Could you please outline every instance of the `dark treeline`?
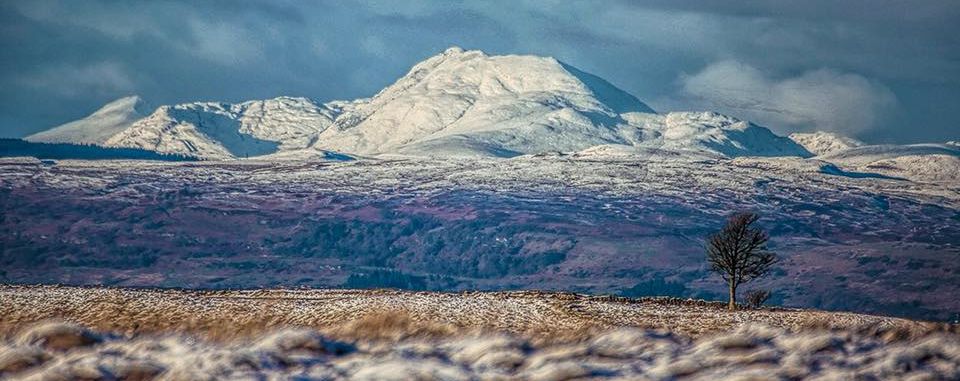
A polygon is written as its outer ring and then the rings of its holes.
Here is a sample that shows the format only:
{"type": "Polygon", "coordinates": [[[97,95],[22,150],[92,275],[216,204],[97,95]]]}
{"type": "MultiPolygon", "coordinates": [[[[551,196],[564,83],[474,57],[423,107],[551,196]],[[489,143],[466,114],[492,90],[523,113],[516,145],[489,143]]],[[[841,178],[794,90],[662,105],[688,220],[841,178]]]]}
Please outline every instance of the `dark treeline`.
{"type": "Polygon", "coordinates": [[[105,147],[95,145],[60,143],[38,143],[25,141],[21,139],[0,138],[0,157],[30,156],[40,159],[73,159],[96,160],[121,159],[142,160],[177,161],[196,161],[196,158],[184,155],[159,153],[142,149],[105,147]]]}
{"type": "Polygon", "coordinates": [[[621,295],[629,297],[642,297],[659,296],[682,297],[688,297],[688,290],[684,284],[680,282],[667,281],[660,276],[655,278],[640,282],[632,287],[622,291],[621,295]]]}
{"type": "Polygon", "coordinates": [[[575,240],[569,232],[547,229],[532,223],[497,223],[501,217],[489,216],[485,219],[465,220],[452,222],[426,215],[403,215],[387,212],[383,215],[384,221],[369,221],[334,219],[305,222],[299,232],[284,238],[282,242],[265,242],[264,246],[274,246],[276,253],[293,256],[321,258],[350,258],[354,265],[387,268],[402,268],[417,272],[436,273],[475,278],[494,278],[507,275],[523,275],[532,274],[562,262],[575,245],[575,240]],[[539,245],[527,245],[536,241],[539,245]]]}
{"type": "Polygon", "coordinates": [[[451,277],[433,274],[427,275],[414,275],[391,269],[375,269],[367,271],[361,272],[351,274],[341,286],[344,288],[361,289],[378,288],[391,288],[422,291],[425,290],[447,290],[456,286],[456,281],[451,277]]]}

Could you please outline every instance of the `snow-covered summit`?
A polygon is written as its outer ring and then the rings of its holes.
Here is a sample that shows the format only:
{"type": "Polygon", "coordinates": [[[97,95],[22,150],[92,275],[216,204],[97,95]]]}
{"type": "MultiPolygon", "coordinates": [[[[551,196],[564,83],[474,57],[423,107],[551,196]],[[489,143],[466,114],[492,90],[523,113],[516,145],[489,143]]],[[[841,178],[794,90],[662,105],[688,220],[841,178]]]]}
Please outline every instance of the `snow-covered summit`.
{"type": "Polygon", "coordinates": [[[818,131],[811,133],[793,133],[789,135],[789,138],[796,142],[815,155],[822,155],[851,148],[859,147],[866,144],[856,139],[834,133],[818,131]]]}
{"type": "Polygon", "coordinates": [[[482,156],[505,157],[548,152],[574,152],[600,145],[623,145],[647,148],[698,151],[730,156],[753,155],[784,155],[811,156],[808,152],[788,139],[776,136],[767,129],[714,113],[674,113],[659,115],[638,99],[604,80],[552,58],[523,55],[490,56],[482,52],[451,48],[414,66],[406,75],[368,100],[363,101],[337,118],[335,126],[321,133],[314,147],[367,155],[390,153],[427,156],[482,156]]]}
{"type": "Polygon", "coordinates": [[[104,145],[110,137],[126,128],[149,114],[153,109],[138,96],[134,95],[118,99],[107,104],[85,118],[71,122],[28,136],[24,140],[46,143],[70,143],[104,145]]]}
{"type": "Polygon", "coordinates": [[[520,55],[490,56],[480,51],[451,48],[416,65],[404,76],[371,98],[338,117],[334,128],[325,131],[319,138],[315,147],[368,155],[395,152],[414,154],[471,156],[511,156],[522,153],[550,151],[573,151],[599,144],[624,142],[615,127],[625,122],[618,115],[624,112],[654,112],[651,108],[634,97],[599,78],[585,73],[552,58],[520,55]]]}

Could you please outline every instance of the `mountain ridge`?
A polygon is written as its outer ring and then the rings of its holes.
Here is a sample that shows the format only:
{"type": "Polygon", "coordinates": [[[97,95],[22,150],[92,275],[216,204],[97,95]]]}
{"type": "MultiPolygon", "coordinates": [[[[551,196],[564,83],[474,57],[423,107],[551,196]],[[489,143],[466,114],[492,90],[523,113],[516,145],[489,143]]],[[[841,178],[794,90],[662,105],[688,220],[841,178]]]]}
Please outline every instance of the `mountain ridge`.
{"type": "Polygon", "coordinates": [[[143,149],[215,160],[251,158],[274,158],[312,160],[332,152],[362,157],[392,156],[435,157],[486,157],[501,158],[557,152],[580,152],[595,147],[625,147],[621,149],[595,149],[590,155],[610,153],[621,155],[631,152],[671,151],[693,157],[789,156],[806,157],[833,154],[865,146],[864,142],[832,133],[795,133],[787,137],[776,135],[767,128],[715,112],[657,112],[632,95],[601,78],[551,57],[527,55],[488,55],[481,51],[453,47],[413,65],[407,73],[369,98],[324,103],[301,97],[281,97],[235,103],[197,102],[159,106],[150,113],[140,97],[126,97],[110,103],[88,117],[29,136],[28,140],[70,142],[143,149]]]}
{"type": "Polygon", "coordinates": [[[105,144],[109,146],[130,147],[198,156],[208,159],[230,159],[265,155],[282,150],[302,149],[307,147],[318,132],[330,126],[337,112],[306,98],[279,97],[274,99],[248,101],[239,103],[199,102],[160,107],[150,115],[134,123],[128,128],[114,135],[105,144]]]}

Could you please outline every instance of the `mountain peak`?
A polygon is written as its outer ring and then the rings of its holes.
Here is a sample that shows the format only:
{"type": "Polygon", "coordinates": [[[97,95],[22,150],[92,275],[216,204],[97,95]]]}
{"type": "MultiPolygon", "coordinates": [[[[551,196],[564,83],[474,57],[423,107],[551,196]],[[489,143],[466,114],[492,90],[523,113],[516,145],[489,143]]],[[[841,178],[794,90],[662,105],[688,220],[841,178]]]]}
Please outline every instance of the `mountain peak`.
{"type": "Polygon", "coordinates": [[[612,129],[620,122],[619,114],[627,112],[653,113],[652,109],[631,95],[598,77],[551,58],[531,55],[488,55],[481,51],[452,47],[413,66],[409,72],[365,102],[338,116],[334,128],[324,131],[318,138],[316,148],[359,154],[376,154],[401,150],[416,152],[419,144],[428,144],[431,151],[440,148],[445,152],[491,153],[500,156],[544,150],[579,150],[593,144],[623,142],[612,129]],[[602,124],[603,128],[586,128],[602,124]]]}
{"type": "Polygon", "coordinates": [[[452,46],[448,48],[442,53],[445,55],[452,55],[464,53],[464,49],[458,46],[452,46]]]}
{"type": "Polygon", "coordinates": [[[108,139],[149,114],[152,110],[139,96],[133,95],[120,98],[110,102],[85,118],[71,122],[29,136],[24,139],[35,142],[54,143],[71,143],[104,145],[108,139]]]}

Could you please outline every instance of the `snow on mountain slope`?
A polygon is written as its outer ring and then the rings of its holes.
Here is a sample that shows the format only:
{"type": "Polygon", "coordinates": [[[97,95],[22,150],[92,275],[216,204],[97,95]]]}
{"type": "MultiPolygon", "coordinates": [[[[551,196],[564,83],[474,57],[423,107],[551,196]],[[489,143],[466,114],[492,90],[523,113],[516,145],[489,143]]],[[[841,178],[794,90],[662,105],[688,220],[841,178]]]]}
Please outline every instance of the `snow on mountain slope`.
{"type": "Polygon", "coordinates": [[[152,109],[137,95],[121,98],[107,104],[92,114],[82,119],[67,123],[26,137],[26,141],[45,143],[70,143],[102,145],[112,136],[148,115],[152,109]]]}
{"type": "Polygon", "coordinates": [[[551,58],[531,56],[489,56],[481,52],[451,48],[414,66],[409,73],[367,101],[339,117],[335,128],[322,132],[315,147],[359,154],[401,153],[479,156],[514,156],[519,153],[553,151],[573,151],[599,144],[624,142],[615,127],[623,122],[617,114],[628,111],[653,112],[649,107],[632,96],[597,77],[582,72],[551,58]]]}
{"type": "Polygon", "coordinates": [[[817,156],[817,158],[827,161],[849,165],[863,165],[882,160],[906,156],[941,155],[956,156],[960,156],[960,151],[957,147],[939,144],[914,144],[910,145],[872,145],[857,147],[839,151],[829,154],[817,156]]]}
{"type": "Polygon", "coordinates": [[[613,161],[624,160],[632,161],[639,160],[675,160],[686,161],[709,160],[717,160],[724,157],[721,155],[705,151],[671,150],[627,145],[611,144],[594,146],[578,152],[573,153],[571,156],[576,159],[585,160],[613,161]]]}
{"type": "Polygon", "coordinates": [[[933,154],[931,155],[910,155],[876,161],[863,167],[864,170],[881,173],[891,176],[905,178],[916,181],[954,182],[960,182],[960,156],[952,155],[933,154]]]}
{"type": "Polygon", "coordinates": [[[685,151],[698,151],[731,157],[748,156],[791,156],[808,157],[812,156],[807,150],[790,139],[776,135],[766,128],[728,116],[712,112],[674,112],[663,115],[632,113],[621,115],[629,123],[629,127],[623,129],[624,133],[633,144],[641,147],[685,151]]]}
{"type": "Polygon", "coordinates": [[[931,144],[916,144],[912,145],[876,145],[857,147],[839,151],[816,157],[819,159],[833,163],[845,169],[879,173],[889,176],[904,178],[917,181],[946,181],[951,182],[960,181],[960,148],[951,145],[931,144]]]}
{"type": "Polygon", "coordinates": [[[318,104],[306,98],[281,97],[273,99],[247,102],[236,104],[208,102],[192,103],[160,107],[152,114],[113,136],[105,144],[109,146],[142,148],[167,153],[178,153],[209,159],[227,159],[266,155],[281,151],[297,150],[308,147],[319,132],[331,125],[339,109],[318,104]]]}
{"type": "Polygon", "coordinates": [[[506,157],[555,151],[573,152],[599,145],[635,145],[640,147],[686,151],[703,151],[730,156],[754,155],[763,156],[811,156],[807,151],[790,140],[775,135],[767,129],[715,113],[674,113],[659,115],[634,97],[599,78],[551,58],[531,56],[489,56],[481,52],[452,48],[413,67],[408,74],[350,112],[343,113],[332,128],[321,134],[314,147],[368,155],[391,153],[424,156],[481,156],[506,157]]]}
{"type": "Polygon", "coordinates": [[[855,139],[833,133],[820,131],[812,133],[793,133],[789,135],[789,138],[802,146],[815,155],[823,155],[842,150],[863,146],[865,143],[855,139]]]}

